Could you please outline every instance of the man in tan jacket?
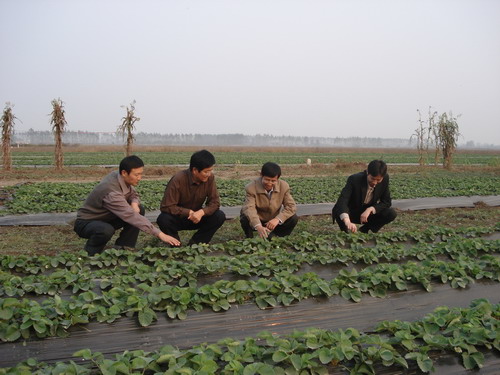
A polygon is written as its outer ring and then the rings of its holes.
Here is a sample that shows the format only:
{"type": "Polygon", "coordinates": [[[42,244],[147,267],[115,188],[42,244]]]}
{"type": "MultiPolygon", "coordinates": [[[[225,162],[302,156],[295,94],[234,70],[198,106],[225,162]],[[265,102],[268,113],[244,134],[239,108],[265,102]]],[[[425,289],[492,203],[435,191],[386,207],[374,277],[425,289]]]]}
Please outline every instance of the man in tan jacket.
{"type": "Polygon", "coordinates": [[[296,204],[290,192],[290,188],[287,182],[280,180],[281,172],[281,168],[276,163],[268,162],[262,166],[260,177],[250,183],[245,187],[246,193],[245,201],[240,213],[240,222],[246,237],[252,238],[255,230],[261,238],[270,238],[275,235],[281,237],[289,235],[292,232],[298,221],[296,213],[296,204]]]}

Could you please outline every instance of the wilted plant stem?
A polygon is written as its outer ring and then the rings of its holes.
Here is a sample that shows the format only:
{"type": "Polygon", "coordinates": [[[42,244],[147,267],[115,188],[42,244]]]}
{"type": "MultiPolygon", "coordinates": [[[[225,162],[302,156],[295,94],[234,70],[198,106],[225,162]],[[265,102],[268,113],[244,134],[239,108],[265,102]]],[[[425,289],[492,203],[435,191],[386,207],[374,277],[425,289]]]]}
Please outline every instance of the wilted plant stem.
{"type": "Polygon", "coordinates": [[[65,117],[64,104],[61,99],[53,99],[52,104],[53,110],[51,114],[51,118],[52,130],[54,134],[55,140],[55,164],[56,170],[62,170],[64,162],[64,159],[62,147],[62,134],[64,133],[65,129],[66,122],[65,117]]]}

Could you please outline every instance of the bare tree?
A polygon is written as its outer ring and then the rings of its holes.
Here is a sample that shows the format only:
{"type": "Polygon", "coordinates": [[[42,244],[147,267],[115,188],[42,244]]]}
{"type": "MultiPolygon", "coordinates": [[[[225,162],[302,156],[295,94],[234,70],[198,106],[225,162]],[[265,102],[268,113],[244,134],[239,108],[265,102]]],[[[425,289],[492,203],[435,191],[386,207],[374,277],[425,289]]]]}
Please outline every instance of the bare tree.
{"type": "Polygon", "coordinates": [[[431,107],[429,107],[429,111],[428,132],[428,143],[430,146],[431,142],[434,146],[434,165],[437,165],[439,160],[440,151],[439,132],[439,128],[437,120],[438,116],[438,111],[431,112],[431,107]]]}
{"type": "Polygon", "coordinates": [[[453,155],[456,149],[458,138],[460,136],[458,123],[457,120],[460,115],[456,117],[453,117],[451,110],[448,116],[445,112],[439,117],[439,121],[437,125],[438,129],[439,139],[439,143],[443,156],[443,166],[447,169],[451,169],[452,163],[453,155]]]}
{"type": "Polygon", "coordinates": [[[439,145],[437,133],[437,121],[438,115],[437,111],[432,112],[431,106],[429,107],[429,111],[427,119],[427,150],[431,144],[434,144],[434,165],[438,165],[437,164],[439,157],[439,145]]]}
{"type": "Polygon", "coordinates": [[[419,156],[419,165],[422,166],[427,163],[429,145],[433,142],[431,138],[431,133],[432,135],[436,125],[435,125],[437,114],[436,110],[433,113],[430,106],[428,112],[428,117],[426,121],[422,120],[422,117],[419,109],[417,109],[419,120],[418,118],[419,126],[415,131],[411,138],[416,138],[417,142],[417,149],[419,156]],[[427,124],[427,127],[424,125],[427,124]]]}
{"type": "Polygon", "coordinates": [[[425,163],[425,152],[427,151],[427,147],[425,143],[425,139],[426,129],[424,126],[425,121],[423,121],[419,109],[417,109],[419,120],[418,118],[419,126],[415,131],[415,133],[410,137],[412,138],[416,137],[417,145],[417,149],[419,157],[418,161],[420,166],[423,166],[425,163]]]}
{"type": "Polygon", "coordinates": [[[63,100],[59,99],[55,99],[51,102],[53,109],[51,116],[52,131],[53,131],[55,139],[55,164],[56,170],[62,170],[64,161],[62,146],[62,135],[65,130],[65,126],[67,123],[65,119],[65,113],[63,100]]]}
{"type": "Polygon", "coordinates": [[[11,151],[11,141],[13,133],[14,121],[16,118],[12,111],[13,106],[11,103],[7,102],[4,109],[1,120],[2,124],[2,147],[3,165],[3,169],[7,170],[11,170],[12,166],[11,151]]]}
{"type": "Polygon", "coordinates": [[[123,138],[127,137],[126,138],[126,156],[131,155],[132,151],[132,145],[134,141],[134,136],[133,132],[135,128],[135,123],[141,119],[135,116],[135,105],[136,101],[135,100],[130,104],[130,108],[128,107],[122,106],[122,108],[126,108],[126,112],[127,112],[126,116],[122,118],[122,124],[118,126],[118,133],[122,134],[123,138]]]}

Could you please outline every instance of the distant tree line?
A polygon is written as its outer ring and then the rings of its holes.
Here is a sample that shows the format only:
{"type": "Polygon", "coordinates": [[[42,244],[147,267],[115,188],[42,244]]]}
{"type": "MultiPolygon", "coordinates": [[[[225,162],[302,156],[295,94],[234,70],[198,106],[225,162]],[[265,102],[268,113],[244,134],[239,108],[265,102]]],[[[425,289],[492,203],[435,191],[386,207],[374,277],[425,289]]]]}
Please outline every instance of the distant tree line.
{"type": "MultiPolygon", "coordinates": [[[[134,135],[134,144],[141,145],[159,145],[172,146],[176,145],[189,146],[236,146],[259,147],[272,146],[295,147],[347,147],[402,148],[414,148],[417,143],[417,139],[354,137],[336,137],[332,138],[320,137],[276,136],[264,134],[250,135],[238,134],[167,134],[139,132],[134,135]]],[[[66,131],[62,136],[64,144],[101,145],[123,145],[123,134],[111,132],[66,131]]],[[[54,144],[53,134],[49,131],[36,131],[32,129],[24,132],[16,132],[13,137],[12,144],[54,144]]],[[[499,149],[500,146],[491,144],[477,144],[472,140],[458,147],[463,148],[478,148],[499,149]]]]}
{"type": "MultiPolygon", "coordinates": [[[[177,145],[194,146],[198,145],[209,146],[237,146],[258,147],[269,146],[300,147],[367,147],[406,148],[415,146],[414,140],[395,138],[384,138],[354,137],[340,138],[284,136],[276,136],[265,134],[250,135],[238,134],[167,134],[138,132],[134,136],[134,144],[145,145],[177,145]]],[[[65,131],[62,137],[64,144],[123,145],[123,134],[114,132],[65,131]]],[[[38,131],[30,129],[25,132],[16,132],[13,137],[12,144],[54,144],[53,134],[49,131],[38,131]]]]}

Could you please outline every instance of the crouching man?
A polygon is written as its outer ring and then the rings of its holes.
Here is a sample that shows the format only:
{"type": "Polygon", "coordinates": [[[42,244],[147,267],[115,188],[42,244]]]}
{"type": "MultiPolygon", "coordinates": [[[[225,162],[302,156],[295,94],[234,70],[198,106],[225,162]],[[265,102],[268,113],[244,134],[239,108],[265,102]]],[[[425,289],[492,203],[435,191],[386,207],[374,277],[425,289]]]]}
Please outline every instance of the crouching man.
{"type": "Polygon", "coordinates": [[[208,150],[200,150],[191,155],[189,168],[178,172],[171,178],[166,187],[160,206],[160,213],[157,219],[158,226],[166,233],[179,240],[179,231],[186,230],[197,230],[189,241],[187,246],[203,243],[208,244],[218,229],[224,224],[226,217],[224,213],[220,208],[220,199],[213,172],[216,158],[208,150]]]}
{"type": "Polygon", "coordinates": [[[291,234],[298,221],[298,217],[296,214],[296,204],[290,192],[290,188],[287,182],[280,180],[281,173],[281,169],[278,164],[271,162],[267,162],[262,167],[260,177],[248,184],[245,188],[246,194],[245,201],[240,213],[240,223],[247,239],[252,237],[255,230],[261,238],[269,238],[275,235],[281,237],[291,234]]]}
{"type": "Polygon", "coordinates": [[[138,236],[140,230],[157,237],[162,241],[173,246],[180,246],[180,241],[164,233],[154,226],[149,220],[144,217],[144,207],[140,204],[139,197],[134,187],[138,185],[143,176],[144,162],[138,157],[134,155],[124,158],[120,163],[118,171],[114,171],[104,177],[89,195],[81,208],[77,212],[77,216],[74,226],[74,230],[80,237],[88,239],[84,248],[91,256],[101,252],[117,230],[122,228],[119,236],[116,240],[115,247],[121,248],[126,247],[135,248],[138,236]]]}
{"type": "Polygon", "coordinates": [[[383,226],[393,221],[397,215],[395,210],[391,207],[392,203],[389,186],[389,176],[387,173],[387,166],[385,162],[381,160],[373,160],[368,165],[367,170],[352,175],[348,177],[346,185],[341,192],[340,196],[332,210],[332,217],[334,224],[336,221],[342,231],[355,233],[358,229],[356,224],[362,224],[359,229],[360,232],[367,233],[371,230],[374,233],[378,232],[383,226]]]}

